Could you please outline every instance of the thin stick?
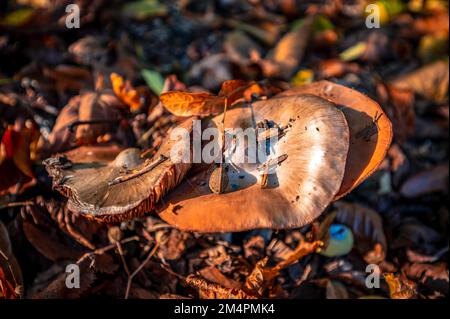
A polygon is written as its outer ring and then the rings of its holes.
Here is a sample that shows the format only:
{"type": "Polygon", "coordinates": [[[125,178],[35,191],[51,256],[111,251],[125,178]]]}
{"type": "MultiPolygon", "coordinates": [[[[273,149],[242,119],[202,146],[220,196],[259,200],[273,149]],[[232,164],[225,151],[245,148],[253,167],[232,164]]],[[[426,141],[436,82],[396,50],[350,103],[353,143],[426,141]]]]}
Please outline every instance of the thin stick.
{"type": "Polygon", "coordinates": [[[143,269],[150,260],[155,253],[159,247],[159,242],[156,242],[155,246],[153,248],[146,258],[141,264],[128,278],[127,286],[125,295],[125,299],[128,299],[132,281],[135,276],[143,269]]]}
{"type": "Polygon", "coordinates": [[[221,155],[220,167],[219,186],[219,193],[223,193],[223,167],[224,158],[225,144],[225,121],[226,113],[228,105],[228,98],[225,98],[224,105],[224,110],[222,120],[222,136],[221,155]]]}
{"type": "Polygon", "coordinates": [[[159,155],[161,156],[156,160],[152,162],[147,166],[143,169],[137,172],[122,176],[120,176],[109,182],[108,183],[109,187],[132,179],[140,176],[150,171],[156,167],[160,164],[168,159],[169,158],[163,155],[159,155]]]}
{"type": "Polygon", "coordinates": [[[125,272],[127,273],[127,276],[130,276],[130,272],[124,256],[123,250],[121,245],[120,242],[116,241],[117,249],[119,253],[119,255],[123,264],[125,272]]]}
{"type": "Polygon", "coordinates": [[[120,119],[116,119],[114,120],[92,120],[80,121],[76,121],[71,124],[68,126],[69,130],[69,131],[73,132],[75,128],[76,127],[81,125],[94,124],[109,124],[116,123],[120,122],[120,119]]]}
{"type": "MultiPolygon", "coordinates": [[[[100,255],[104,253],[109,250],[113,249],[117,247],[116,243],[114,243],[87,253],[85,253],[81,258],[80,257],[76,263],[79,264],[87,258],[94,255],[100,255]]],[[[120,243],[123,244],[133,241],[135,241],[139,240],[139,237],[138,236],[134,236],[122,240],[120,243]]]]}
{"type": "Polygon", "coordinates": [[[0,210],[5,208],[18,207],[32,205],[36,204],[32,201],[25,201],[23,202],[13,202],[2,205],[0,205],[0,210]]]}

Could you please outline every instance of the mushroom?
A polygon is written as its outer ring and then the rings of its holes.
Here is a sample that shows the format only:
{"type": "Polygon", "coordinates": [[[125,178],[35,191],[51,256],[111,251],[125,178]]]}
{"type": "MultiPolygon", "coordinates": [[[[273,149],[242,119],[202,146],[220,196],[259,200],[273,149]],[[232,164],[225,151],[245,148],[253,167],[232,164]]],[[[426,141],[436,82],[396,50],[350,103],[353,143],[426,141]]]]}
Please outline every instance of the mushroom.
{"type": "Polygon", "coordinates": [[[320,81],[314,83],[282,92],[279,96],[288,96],[302,94],[312,94],[328,100],[336,104],[337,106],[344,114],[348,123],[350,134],[350,145],[346,163],[345,175],[340,189],[335,199],[341,198],[346,195],[368,177],[375,172],[383,160],[390,146],[393,134],[391,122],[380,106],[380,105],[365,95],[347,87],[327,81],[320,81]]]}
{"type": "MultiPolygon", "coordinates": [[[[196,164],[180,162],[168,156],[176,141],[166,138],[158,152],[150,159],[144,160],[137,149],[125,149],[111,162],[81,163],[59,156],[46,160],[45,165],[53,179],[53,187],[69,197],[68,208],[107,222],[125,220],[154,210],[167,222],[181,229],[205,232],[239,231],[258,228],[271,228],[278,229],[300,227],[309,223],[319,216],[332,201],[345,195],[376,170],[384,157],[392,139],[391,123],[378,104],[354,90],[326,81],[322,81],[304,87],[288,90],[270,99],[249,103],[238,103],[226,113],[224,140],[220,129],[217,142],[225,140],[224,146],[228,161],[220,166],[221,171],[214,165],[206,163],[196,164]],[[230,129],[253,130],[257,146],[263,145],[263,156],[249,162],[251,146],[250,141],[244,141],[244,161],[235,161],[233,156],[238,144],[232,133],[230,129]],[[177,185],[176,190],[168,192],[177,185]]],[[[206,120],[203,129],[222,127],[223,113],[206,120]]],[[[193,128],[192,118],[178,126],[191,132],[193,128]]],[[[188,145],[182,151],[193,155],[195,151],[188,145]]]]}
{"type": "MultiPolygon", "coordinates": [[[[335,197],[340,188],[344,174],[349,142],[348,126],[343,113],[332,103],[313,95],[297,95],[293,96],[278,97],[233,108],[227,112],[225,128],[255,128],[259,122],[268,121],[284,129],[284,135],[273,145],[267,162],[243,163],[229,163],[227,174],[229,188],[225,193],[219,194],[212,193],[208,184],[210,170],[204,169],[182,182],[175,191],[171,192],[160,206],[160,217],[169,223],[181,229],[206,232],[237,231],[259,228],[286,228],[299,227],[309,223],[317,217],[335,197]],[[262,189],[261,184],[265,174],[260,174],[260,167],[271,161],[276,169],[269,172],[267,186],[262,189]]],[[[210,125],[219,127],[223,116],[219,115],[212,119],[210,125]]]]}
{"type": "MultiPolygon", "coordinates": [[[[53,188],[59,191],[69,198],[68,205],[69,210],[78,212],[104,222],[115,222],[139,216],[153,209],[154,204],[171,189],[179,183],[191,166],[191,163],[186,163],[169,156],[172,148],[177,141],[168,138],[161,146],[153,158],[145,160],[140,156],[140,151],[135,148],[128,148],[119,153],[113,161],[108,163],[102,162],[94,162],[86,163],[69,161],[66,156],[55,156],[44,161],[47,170],[53,178],[53,188]]],[[[192,132],[192,122],[188,120],[178,126],[192,132]]],[[[190,149],[181,149],[180,152],[190,152],[190,149]]]]}

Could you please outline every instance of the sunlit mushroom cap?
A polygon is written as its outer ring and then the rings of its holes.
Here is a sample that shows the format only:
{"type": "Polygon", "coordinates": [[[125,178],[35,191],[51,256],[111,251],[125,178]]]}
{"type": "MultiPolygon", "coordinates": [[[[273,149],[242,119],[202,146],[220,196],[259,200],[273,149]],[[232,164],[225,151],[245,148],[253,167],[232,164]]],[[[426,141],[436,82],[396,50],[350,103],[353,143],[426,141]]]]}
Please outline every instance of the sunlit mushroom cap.
{"type": "MultiPolygon", "coordinates": [[[[179,183],[191,166],[191,163],[171,162],[170,151],[176,141],[167,138],[154,157],[146,162],[140,155],[140,150],[133,148],[126,149],[119,153],[113,161],[108,163],[102,162],[92,162],[88,163],[72,162],[65,157],[58,156],[50,158],[44,161],[47,170],[53,178],[53,187],[68,197],[68,210],[79,212],[107,222],[119,221],[141,215],[152,210],[154,204],[160,200],[163,195],[179,183]],[[167,158],[152,169],[135,177],[116,183],[111,183],[124,176],[145,170],[153,160],[160,158],[167,158]]],[[[186,121],[180,125],[189,133],[192,129],[192,121],[186,121]]]]}
{"type": "Polygon", "coordinates": [[[336,197],[339,198],[347,194],[353,189],[361,183],[377,169],[383,160],[390,146],[393,134],[391,122],[378,103],[358,91],[327,81],[320,81],[314,83],[282,92],[279,96],[287,96],[303,94],[312,94],[328,100],[334,103],[341,109],[345,116],[349,127],[350,137],[349,151],[346,163],[345,175],[340,189],[336,197]]]}
{"type": "MultiPolygon", "coordinates": [[[[227,165],[228,169],[229,189],[223,194],[213,194],[208,186],[209,170],[204,170],[188,178],[164,199],[160,216],[169,223],[181,229],[207,232],[226,231],[238,231],[257,228],[286,228],[299,227],[309,223],[319,215],[333,199],[339,190],[344,173],[349,141],[348,125],[342,112],[332,103],[312,95],[273,98],[265,101],[256,102],[249,106],[238,107],[228,111],[226,115],[225,128],[242,128],[255,127],[256,123],[265,120],[271,121],[280,127],[286,128],[285,133],[273,147],[272,158],[287,155],[286,159],[279,164],[274,174],[269,175],[267,188],[260,188],[261,176],[256,169],[261,163],[241,165],[227,165]]],[[[212,119],[212,125],[220,126],[222,114],[212,119]]]]}

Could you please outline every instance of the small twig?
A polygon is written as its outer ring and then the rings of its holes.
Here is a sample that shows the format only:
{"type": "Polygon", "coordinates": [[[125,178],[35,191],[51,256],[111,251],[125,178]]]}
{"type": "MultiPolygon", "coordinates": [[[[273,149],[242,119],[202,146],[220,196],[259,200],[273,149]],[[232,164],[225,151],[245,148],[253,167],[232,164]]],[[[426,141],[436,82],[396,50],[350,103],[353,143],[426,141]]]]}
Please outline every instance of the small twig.
{"type": "Polygon", "coordinates": [[[115,243],[117,247],[118,252],[124,267],[124,269],[127,274],[127,276],[130,276],[130,272],[124,256],[123,250],[121,245],[119,241],[116,241],[115,243]]]}
{"type": "Polygon", "coordinates": [[[62,213],[64,218],[64,222],[66,227],[67,232],[78,242],[89,249],[94,250],[95,246],[86,238],[83,235],[73,228],[69,218],[69,211],[64,212],[64,210],[62,213]]]}
{"type": "Polygon", "coordinates": [[[186,282],[186,277],[183,276],[175,272],[171,269],[170,268],[169,266],[165,264],[162,264],[160,265],[162,269],[166,271],[170,274],[176,277],[184,282],[186,282]]]}
{"type": "Polygon", "coordinates": [[[23,202],[13,202],[1,205],[0,206],[0,210],[5,208],[18,207],[31,205],[35,205],[35,202],[31,201],[25,201],[23,202]]]}
{"type": "Polygon", "coordinates": [[[226,114],[228,106],[228,98],[225,98],[224,104],[224,108],[222,120],[222,139],[221,152],[220,156],[221,156],[220,166],[219,185],[219,193],[223,193],[223,166],[224,159],[225,143],[226,138],[225,137],[225,122],[226,114]]]}
{"type": "MultiPolygon", "coordinates": [[[[94,255],[100,255],[108,251],[117,247],[118,246],[114,243],[87,253],[85,253],[81,258],[80,257],[76,263],[79,264],[85,260],[85,259],[94,255]]],[[[136,241],[140,239],[139,238],[138,236],[134,236],[127,238],[120,241],[121,244],[124,244],[132,241],[136,241]]]]}
{"type": "Polygon", "coordinates": [[[120,119],[117,119],[113,120],[98,120],[80,121],[76,121],[72,123],[68,126],[70,132],[73,132],[75,127],[80,126],[78,125],[96,124],[109,124],[116,123],[120,122],[120,119]]]}
{"type": "Polygon", "coordinates": [[[167,160],[169,158],[163,155],[160,155],[158,159],[152,162],[145,167],[143,169],[133,173],[118,177],[109,182],[108,183],[109,187],[132,179],[140,176],[152,170],[160,164],[167,160]]]}
{"type": "Polygon", "coordinates": [[[127,286],[125,295],[125,299],[128,299],[132,281],[135,276],[143,269],[150,260],[157,250],[159,246],[159,242],[156,242],[155,246],[153,248],[146,258],[140,265],[128,278],[127,286]]]}

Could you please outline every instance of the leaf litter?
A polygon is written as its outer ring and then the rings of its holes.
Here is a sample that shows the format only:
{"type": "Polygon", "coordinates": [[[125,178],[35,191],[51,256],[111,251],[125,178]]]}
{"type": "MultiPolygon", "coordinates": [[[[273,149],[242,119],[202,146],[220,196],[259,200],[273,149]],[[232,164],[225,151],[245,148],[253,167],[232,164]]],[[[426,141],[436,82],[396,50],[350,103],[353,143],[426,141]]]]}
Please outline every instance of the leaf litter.
{"type": "MultiPolygon", "coordinates": [[[[437,3],[431,11],[424,2],[403,1],[409,5],[385,7],[381,30],[371,31],[348,24],[348,16],[364,25],[364,10],[343,2],[335,6],[329,1],[308,1],[293,9],[291,1],[256,2],[156,1],[111,2],[101,0],[77,2],[82,6],[81,29],[64,34],[64,0],[47,7],[44,1],[10,1],[3,7],[0,30],[0,298],[87,298],[101,296],[116,298],[370,298],[448,298],[448,47],[448,5],[437,3]],[[106,223],[70,209],[67,199],[51,189],[53,184],[42,163],[46,158],[58,156],[58,165],[67,168],[74,164],[106,166],[123,150],[138,146],[142,162],[155,157],[170,132],[190,116],[221,119],[225,104],[229,105],[228,121],[242,104],[264,103],[283,91],[282,95],[311,93],[341,106],[350,130],[348,164],[340,191],[321,215],[295,229],[250,229],[239,232],[209,233],[181,230],[169,219],[149,211],[106,223]],[[331,241],[341,241],[344,233],[342,229],[352,233],[351,249],[333,258],[322,254],[331,241]],[[65,283],[65,266],[71,262],[81,267],[81,289],[69,290],[65,283]],[[367,264],[377,264],[382,283],[378,290],[365,286],[367,264]],[[352,125],[358,111],[368,112],[363,126],[352,125]],[[351,103],[357,99],[376,102],[364,110],[351,103]],[[357,91],[342,94],[346,86],[357,91]]],[[[184,203],[167,198],[169,216],[183,216],[184,203]]],[[[191,186],[201,180],[202,168],[192,167],[185,179],[191,186]]],[[[255,213],[244,205],[238,213],[249,218],[255,213]]],[[[143,172],[128,172],[130,180],[138,180],[143,172]]],[[[266,207],[268,213],[279,214],[278,208],[266,207]]],[[[282,168],[293,156],[288,153],[282,168]]],[[[116,185],[126,187],[127,178],[116,185]]],[[[257,186],[258,194],[268,189],[257,186]]]]}

